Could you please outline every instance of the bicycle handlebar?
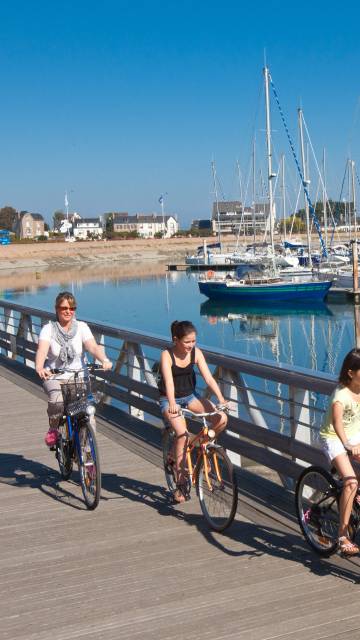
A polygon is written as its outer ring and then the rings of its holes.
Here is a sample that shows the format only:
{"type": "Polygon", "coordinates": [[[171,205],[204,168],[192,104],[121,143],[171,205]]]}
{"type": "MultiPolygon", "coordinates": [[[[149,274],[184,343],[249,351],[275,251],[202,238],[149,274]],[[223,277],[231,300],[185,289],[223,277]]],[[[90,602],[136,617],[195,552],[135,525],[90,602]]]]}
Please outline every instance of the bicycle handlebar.
{"type": "Polygon", "coordinates": [[[102,370],[104,370],[103,366],[95,363],[92,363],[80,369],[75,370],[73,369],[65,368],[59,369],[61,368],[51,368],[50,371],[53,374],[70,373],[75,374],[87,371],[102,370]]]}
{"type": "Polygon", "coordinates": [[[204,418],[219,414],[221,412],[229,413],[229,409],[228,405],[218,405],[214,411],[210,412],[198,413],[194,412],[189,409],[185,408],[179,408],[179,412],[178,415],[184,415],[188,414],[188,417],[197,418],[204,418]]]}

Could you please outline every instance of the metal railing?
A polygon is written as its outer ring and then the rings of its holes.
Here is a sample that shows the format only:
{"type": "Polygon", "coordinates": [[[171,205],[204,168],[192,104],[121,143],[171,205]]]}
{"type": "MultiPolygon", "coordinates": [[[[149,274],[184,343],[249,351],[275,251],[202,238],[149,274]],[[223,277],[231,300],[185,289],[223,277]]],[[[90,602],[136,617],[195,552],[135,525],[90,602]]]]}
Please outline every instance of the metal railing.
{"type": "MultiPolygon", "coordinates": [[[[286,484],[298,475],[305,464],[326,463],[325,458],[319,448],[319,427],[331,393],[336,385],[335,377],[290,366],[274,364],[270,361],[245,358],[231,352],[202,347],[207,361],[226,398],[232,402],[228,430],[222,437],[222,442],[230,452],[235,463],[241,466],[243,458],[276,471],[286,484]]],[[[156,378],[161,350],[169,348],[169,341],[159,336],[92,322],[88,322],[96,341],[104,345],[107,353],[114,363],[113,371],[106,375],[108,404],[124,418],[125,413],[132,416],[132,423],[137,420],[157,427],[161,425],[156,378]]],[[[22,366],[33,368],[39,333],[42,325],[54,318],[54,314],[2,300],[0,304],[0,352],[3,362],[14,360],[22,366]]],[[[200,391],[209,396],[209,390],[200,386],[200,391]]]]}

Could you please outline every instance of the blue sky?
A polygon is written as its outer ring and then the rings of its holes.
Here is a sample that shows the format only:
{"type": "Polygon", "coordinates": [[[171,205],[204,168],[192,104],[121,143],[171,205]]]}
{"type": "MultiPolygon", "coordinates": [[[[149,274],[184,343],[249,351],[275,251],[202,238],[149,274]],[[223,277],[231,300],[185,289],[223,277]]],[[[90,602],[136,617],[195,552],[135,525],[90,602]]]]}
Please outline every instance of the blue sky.
{"type": "MultiPolygon", "coordinates": [[[[64,191],[68,188],[70,207],[86,217],[108,211],[150,212],[159,210],[158,196],[166,191],[165,211],[177,213],[183,226],[194,217],[209,217],[213,194],[210,160],[214,159],[225,198],[239,198],[235,164],[238,159],[246,182],[254,131],[257,139],[258,170],[264,165],[262,75],[264,51],[296,144],[296,109],[301,104],[318,158],[326,146],[328,194],[338,198],[346,159],[350,155],[360,164],[360,74],[359,4],[353,0],[343,4],[321,1],[296,3],[267,0],[254,3],[201,1],[73,0],[33,1],[15,0],[0,6],[1,145],[0,168],[0,203],[39,212],[49,220],[56,209],[64,207],[64,191]]],[[[274,161],[284,151],[287,155],[289,187],[296,191],[296,176],[276,108],[273,102],[274,161]]],[[[316,191],[317,178],[314,174],[312,190],[316,191]]]]}

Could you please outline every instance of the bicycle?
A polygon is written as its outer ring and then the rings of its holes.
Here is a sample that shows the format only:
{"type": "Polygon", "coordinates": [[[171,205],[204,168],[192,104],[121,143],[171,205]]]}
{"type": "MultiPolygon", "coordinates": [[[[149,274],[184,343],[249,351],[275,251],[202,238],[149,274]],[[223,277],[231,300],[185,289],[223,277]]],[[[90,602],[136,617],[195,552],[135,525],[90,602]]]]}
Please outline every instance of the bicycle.
{"type": "MultiPolygon", "coordinates": [[[[319,556],[328,557],[334,553],[338,547],[339,509],[339,502],[343,486],[343,481],[336,477],[336,471],[335,467],[330,472],[320,466],[312,466],[305,469],[298,478],[295,491],[296,511],[300,527],[307,543],[319,556]]],[[[355,498],[348,527],[348,537],[353,542],[356,536],[360,523],[360,505],[355,498]]],[[[356,496],[360,495],[359,488],[356,496]]]]}
{"type": "MultiPolygon", "coordinates": [[[[215,432],[207,425],[207,418],[227,410],[227,406],[217,408],[214,412],[196,413],[184,408],[179,410],[179,414],[192,419],[202,424],[202,428],[197,435],[189,434],[186,446],[186,460],[187,464],[184,494],[186,499],[190,499],[191,486],[195,486],[203,515],[211,528],[219,532],[224,531],[232,522],[236,512],[238,501],[238,491],[236,478],[233,466],[223,447],[215,442],[215,432]]],[[[165,425],[162,436],[162,447],[165,476],[169,490],[173,492],[177,488],[174,449],[176,437],[171,425],[165,425]]]]}
{"type": "Polygon", "coordinates": [[[59,427],[59,435],[55,447],[55,454],[62,479],[68,480],[72,473],[74,463],[78,465],[80,476],[80,482],[85,503],[88,509],[92,510],[96,508],[100,500],[101,484],[100,458],[95,433],[95,406],[100,400],[103,393],[104,380],[99,381],[94,375],[94,371],[102,369],[101,365],[92,364],[76,371],[65,369],[52,369],[50,373],[59,374],[70,371],[73,375],[64,382],[60,381],[64,407],[64,415],[59,427]]]}

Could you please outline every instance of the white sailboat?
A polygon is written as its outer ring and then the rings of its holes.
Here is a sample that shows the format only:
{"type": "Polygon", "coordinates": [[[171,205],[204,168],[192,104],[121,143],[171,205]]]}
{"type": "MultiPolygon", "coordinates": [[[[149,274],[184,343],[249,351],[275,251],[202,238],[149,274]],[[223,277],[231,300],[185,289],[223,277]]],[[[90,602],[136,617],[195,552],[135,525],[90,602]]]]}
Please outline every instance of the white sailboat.
{"type": "MultiPolygon", "coordinates": [[[[233,278],[228,276],[225,278],[207,277],[200,279],[198,283],[200,292],[211,300],[232,300],[240,302],[271,302],[276,303],[301,302],[317,302],[324,299],[332,283],[331,279],[321,281],[293,279],[282,279],[275,263],[274,238],[274,214],[273,179],[276,177],[272,169],[272,153],[270,115],[269,80],[269,69],[265,66],[264,71],[266,118],[266,139],[268,174],[268,185],[271,253],[272,267],[271,272],[256,276],[249,274],[245,277],[241,276],[233,278]]],[[[308,245],[310,256],[310,245],[308,245]]],[[[303,180],[305,188],[305,180],[303,180]]]]}

